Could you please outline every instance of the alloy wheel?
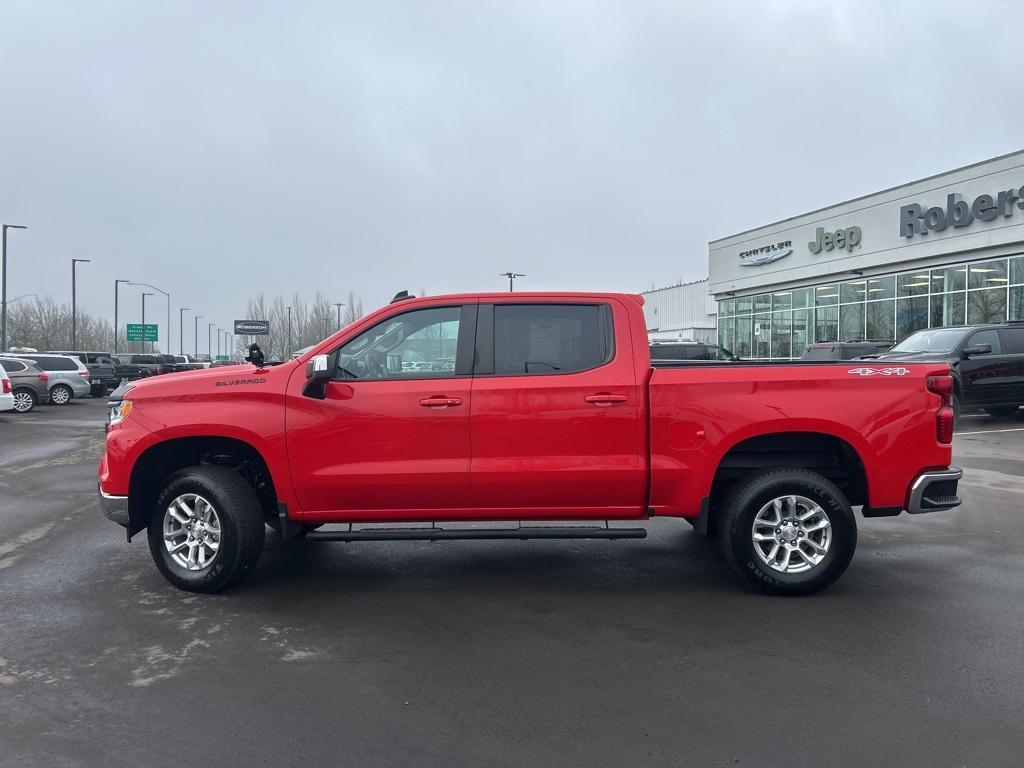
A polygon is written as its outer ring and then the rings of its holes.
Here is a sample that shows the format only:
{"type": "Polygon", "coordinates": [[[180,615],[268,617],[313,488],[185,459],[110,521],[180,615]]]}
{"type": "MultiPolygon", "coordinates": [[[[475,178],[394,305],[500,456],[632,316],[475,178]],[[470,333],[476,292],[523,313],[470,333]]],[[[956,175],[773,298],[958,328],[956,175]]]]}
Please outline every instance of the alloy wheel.
{"type": "Polygon", "coordinates": [[[797,495],[785,495],[771,500],[762,507],[754,518],[751,534],[755,552],[764,564],[780,573],[793,574],[808,571],[820,563],[828,553],[832,540],[832,527],[828,515],[818,503],[806,497],[797,495]]]}
{"type": "Polygon", "coordinates": [[[214,506],[207,499],[197,494],[188,493],[177,496],[166,508],[163,523],[163,538],[166,551],[176,565],[190,571],[199,571],[208,568],[215,560],[221,544],[222,535],[221,520],[214,506]]]}

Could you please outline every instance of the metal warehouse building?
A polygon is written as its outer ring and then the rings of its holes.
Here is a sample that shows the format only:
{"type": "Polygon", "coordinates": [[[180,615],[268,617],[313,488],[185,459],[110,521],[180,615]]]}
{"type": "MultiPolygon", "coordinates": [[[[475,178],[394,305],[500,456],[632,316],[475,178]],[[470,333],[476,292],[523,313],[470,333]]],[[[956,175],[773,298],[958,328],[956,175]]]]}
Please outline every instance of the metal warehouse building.
{"type": "Polygon", "coordinates": [[[709,243],[709,289],[718,307],[718,342],[742,357],[762,359],[799,357],[813,341],[876,339],[897,340],[921,328],[1024,319],[1024,176],[1024,150],[814,211],[709,243]]]}
{"type": "Polygon", "coordinates": [[[708,290],[708,278],[700,280],[656,289],[642,293],[645,300],[644,311],[649,339],[653,341],[673,341],[686,340],[715,344],[716,332],[716,305],[708,290]]]}

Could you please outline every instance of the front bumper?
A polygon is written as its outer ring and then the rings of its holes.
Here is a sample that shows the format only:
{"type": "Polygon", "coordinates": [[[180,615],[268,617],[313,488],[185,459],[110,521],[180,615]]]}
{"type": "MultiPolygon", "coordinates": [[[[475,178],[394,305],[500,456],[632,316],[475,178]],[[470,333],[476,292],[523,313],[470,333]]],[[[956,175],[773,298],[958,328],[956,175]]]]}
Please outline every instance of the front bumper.
{"type": "Polygon", "coordinates": [[[915,481],[911,488],[907,508],[909,514],[919,514],[955,508],[961,504],[961,500],[957,494],[957,485],[963,474],[962,468],[957,467],[950,467],[944,470],[924,472],[915,481]]]}
{"type": "Polygon", "coordinates": [[[128,503],[128,496],[121,496],[109,495],[103,492],[101,488],[98,488],[100,507],[103,514],[106,518],[122,526],[127,528],[129,524],[128,503]]]}

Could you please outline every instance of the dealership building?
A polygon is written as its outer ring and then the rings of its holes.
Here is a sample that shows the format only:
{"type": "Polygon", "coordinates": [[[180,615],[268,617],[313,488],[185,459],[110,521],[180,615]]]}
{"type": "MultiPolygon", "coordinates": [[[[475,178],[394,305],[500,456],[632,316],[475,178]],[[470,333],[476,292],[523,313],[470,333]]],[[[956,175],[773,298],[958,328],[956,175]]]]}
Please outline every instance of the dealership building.
{"type": "Polygon", "coordinates": [[[896,340],[923,328],[1024,319],[1024,151],[1020,151],[868,195],[714,241],[709,243],[709,291],[718,309],[718,342],[743,358],[780,359],[799,357],[811,342],[864,339],[896,340]]]}

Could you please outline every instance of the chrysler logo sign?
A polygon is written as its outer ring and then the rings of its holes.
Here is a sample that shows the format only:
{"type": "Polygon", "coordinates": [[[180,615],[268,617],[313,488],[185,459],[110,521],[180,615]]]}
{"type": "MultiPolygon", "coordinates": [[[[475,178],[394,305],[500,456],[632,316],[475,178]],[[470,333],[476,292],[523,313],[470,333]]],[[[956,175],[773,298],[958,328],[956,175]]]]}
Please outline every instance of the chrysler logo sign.
{"type": "Polygon", "coordinates": [[[739,265],[748,267],[755,266],[760,266],[777,261],[789,255],[792,251],[792,242],[787,240],[744,251],[739,254],[739,265]]]}
{"type": "Polygon", "coordinates": [[[270,324],[268,320],[236,320],[234,323],[234,333],[237,335],[269,335],[270,331],[270,324]]]}

